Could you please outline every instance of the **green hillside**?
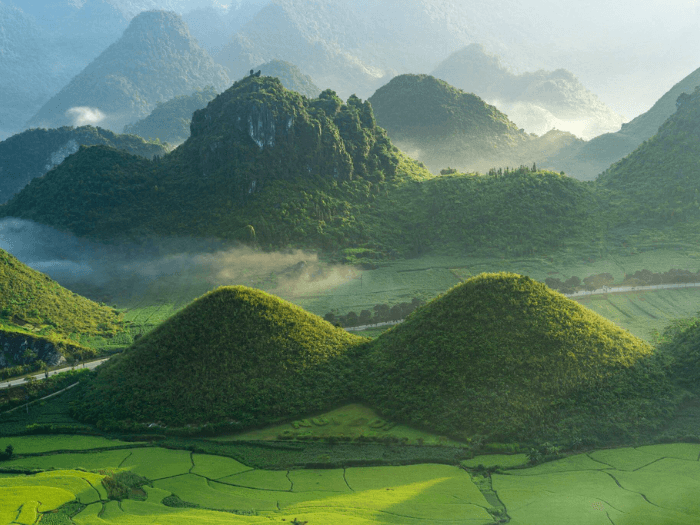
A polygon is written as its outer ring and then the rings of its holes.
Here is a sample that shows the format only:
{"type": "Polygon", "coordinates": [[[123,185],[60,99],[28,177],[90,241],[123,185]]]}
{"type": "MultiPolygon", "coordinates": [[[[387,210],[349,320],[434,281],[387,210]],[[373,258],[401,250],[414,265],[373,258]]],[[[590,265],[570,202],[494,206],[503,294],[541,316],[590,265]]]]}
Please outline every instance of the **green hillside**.
{"type": "Polygon", "coordinates": [[[696,392],[700,392],[700,318],[694,317],[689,319],[678,320],[667,326],[662,335],[662,340],[659,346],[659,351],[669,355],[672,360],[672,370],[675,378],[685,387],[696,392]]]}
{"type": "Polygon", "coordinates": [[[124,133],[136,135],[150,139],[156,139],[174,145],[184,142],[190,136],[190,124],[193,112],[204,107],[217,96],[217,91],[211,86],[196,91],[190,95],[182,95],[161,103],[157,103],[156,108],[146,117],[134,123],[124,126],[124,133]]]}
{"type": "Polygon", "coordinates": [[[123,330],[123,323],[120,317],[112,308],[101,306],[62,287],[45,275],[30,268],[0,248],[0,338],[5,346],[0,349],[0,367],[31,364],[38,356],[49,362],[45,355],[52,354],[51,361],[58,359],[60,353],[87,355],[93,353],[77,343],[85,336],[100,336],[109,338],[123,330]],[[22,343],[30,343],[31,348],[38,351],[38,355],[23,355],[22,343]],[[56,346],[50,349],[45,348],[47,344],[56,346]]]}
{"type": "Polygon", "coordinates": [[[435,432],[464,437],[484,436],[489,439],[608,440],[626,439],[638,432],[658,424],[671,390],[662,370],[648,345],[603,318],[528,277],[502,273],[480,275],[461,284],[417,310],[402,324],[386,332],[372,342],[367,364],[367,397],[386,417],[428,428],[435,432]]]}
{"type": "Polygon", "coordinates": [[[624,239],[626,235],[633,234],[645,229],[662,230],[669,238],[681,238],[686,242],[698,239],[697,226],[700,219],[700,86],[691,95],[683,94],[678,99],[676,112],[662,125],[657,134],[637,148],[634,152],[612,166],[598,177],[598,185],[609,192],[607,198],[611,204],[608,221],[613,225],[611,229],[624,239]]]}
{"type": "Polygon", "coordinates": [[[59,164],[68,156],[76,152],[81,145],[104,145],[146,158],[152,158],[156,155],[163,155],[167,151],[164,146],[147,142],[139,137],[127,135],[119,135],[99,127],[83,126],[75,128],[66,126],[56,129],[31,129],[15,135],[0,143],[0,202],[5,202],[35,178],[43,175],[49,170],[59,164]]]}
{"type": "Polygon", "coordinates": [[[160,159],[148,161],[100,146],[81,150],[43,178],[35,180],[0,210],[0,215],[22,217],[70,231],[79,235],[107,239],[148,235],[189,235],[240,240],[266,247],[307,246],[331,250],[370,242],[371,236],[362,222],[376,199],[408,181],[431,178],[428,172],[394,148],[383,130],[376,126],[370,104],[352,96],[345,104],[329,89],[313,101],[285,89],[277,78],[248,76],[211,101],[207,107],[194,113],[191,126],[192,136],[172,153],[160,159]]]}
{"type": "Polygon", "coordinates": [[[605,236],[598,215],[603,204],[591,186],[561,174],[521,167],[513,170],[492,170],[486,175],[453,173],[401,187],[392,195],[378,201],[374,211],[379,228],[372,230],[382,245],[392,246],[398,254],[414,256],[425,253],[448,253],[460,255],[501,254],[512,256],[551,253],[565,246],[576,246],[589,249],[598,247],[605,236]]]}
{"type": "Polygon", "coordinates": [[[158,422],[173,425],[232,422],[240,428],[335,407],[339,402],[349,398],[352,385],[351,364],[345,354],[350,348],[365,341],[290,303],[258,290],[238,286],[220,288],[205,295],[147,334],[101,368],[83,396],[76,412],[81,418],[92,421],[129,420],[141,423],[158,422]]]}
{"type": "Polygon", "coordinates": [[[619,132],[602,134],[583,144],[576,143],[551,154],[547,160],[542,162],[543,166],[564,171],[582,180],[591,180],[615,163],[632,152],[645,141],[652,138],[659,130],[660,126],[676,112],[676,102],[679,96],[692,93],[700,83],[700,67],[677,83],[666,93],[646,112],[638,116],[629,122],[622,125],[619,132]]]}
{"type": "Polygon", "coordinates": [[[487,170],[492,167],[522,163],[515,150],[530,140],[530,136],[522,131],[495,107],[488,104],[477,96],[457,89],[431,76],[406,74],[395,77],[387,84],[376,91],[369,100],[373,107],[378,124],[385,129],[394,143],[401,149],[425,163],[435,172],[450,165],[464,170],[487,170]]]}

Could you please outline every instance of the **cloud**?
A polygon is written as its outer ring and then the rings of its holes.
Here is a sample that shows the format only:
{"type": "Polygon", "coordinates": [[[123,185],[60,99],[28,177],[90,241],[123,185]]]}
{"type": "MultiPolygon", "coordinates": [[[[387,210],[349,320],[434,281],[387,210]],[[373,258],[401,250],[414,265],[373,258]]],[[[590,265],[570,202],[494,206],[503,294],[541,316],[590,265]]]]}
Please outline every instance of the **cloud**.
{"type": "Polygon", "coordinates": [[[84,106],[74,107],[66,111],[66,116],[72,119],[74,126],[95,125],[105,119],[105,115],[98,109],[84,106]]]}

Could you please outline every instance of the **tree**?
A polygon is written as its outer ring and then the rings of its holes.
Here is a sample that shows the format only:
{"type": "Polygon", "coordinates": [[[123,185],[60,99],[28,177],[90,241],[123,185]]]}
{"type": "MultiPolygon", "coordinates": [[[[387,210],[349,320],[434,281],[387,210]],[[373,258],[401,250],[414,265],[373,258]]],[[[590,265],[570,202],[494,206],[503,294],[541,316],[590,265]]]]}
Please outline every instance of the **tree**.
{"type": "Polygon", "coordinates": [[[8,459],[11,458],[14,452],[14,448],[12,445],[8,445],[5,450],[5,454],[7,455],[8,459]]]}
{"type": "Polygon", "coordinates": [[[372,314],[369,310],[365,309],[360,312],[359,319],[359,324],[362,325],[370,324],[372,319],[372,314]]]}

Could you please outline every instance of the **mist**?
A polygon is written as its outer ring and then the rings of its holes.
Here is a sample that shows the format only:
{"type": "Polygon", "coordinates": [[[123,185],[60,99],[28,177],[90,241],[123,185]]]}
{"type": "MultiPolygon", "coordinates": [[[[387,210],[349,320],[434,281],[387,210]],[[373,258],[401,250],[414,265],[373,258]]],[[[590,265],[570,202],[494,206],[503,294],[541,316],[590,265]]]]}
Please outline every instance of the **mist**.
{"type": "Polygon", "coordinates": [[[105,119],[105,116],[99,109],[95,108],[80,106],[82,107],[73,107],[66,111],[66,116],[72,119],[72,125],[77,127],[87,125],[96,125],[105,119]]]}
{"type": "Polygon", "coordinates": [[[241,284],[262,289],[288,299],[325,293],[359,276],[358,270],[351,266],[329,264],[320,260],[317,253],[300,250],[269,252],[212,239],[174,238],[150,239],[141,243],[113,245],[89,241],[44,225],[21,219],[7,218],[0,220],[0,248],[10,253],[26,265],[49,276],[63,286],[90,299],[120,306],[130,306],[135,298],[142,296],[151,287],[167,287],[180,293],[180,301],[184,304],[218,286],[241,284]]]}

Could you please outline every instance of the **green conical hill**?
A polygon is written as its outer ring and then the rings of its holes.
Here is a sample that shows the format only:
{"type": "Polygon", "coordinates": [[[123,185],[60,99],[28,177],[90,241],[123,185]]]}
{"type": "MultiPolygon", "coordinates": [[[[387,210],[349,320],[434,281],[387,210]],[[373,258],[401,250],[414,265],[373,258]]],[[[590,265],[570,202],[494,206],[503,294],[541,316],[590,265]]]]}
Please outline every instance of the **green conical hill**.
{"type": "MultiPolygon", "coordinates": [[[[97,335],[109,337],[123,330],[122,322],[118,315],[112,308],[101,306],[62,287],[45,275],[30,268],[5,251],[0,248],[0,327],[5,337],[12,337],[24,334],[38,337],[50,343],[57,343],[66,350],[66,346],[70,347],[70,352],[77,351],[86,355],[95,352],[81,347],[77,342],[81,336],[97,335]]],[[[0,348],[1,367],[11,364],[29,364],[32,359],[28,360],[18,354],[17,348],[0,348]]],[[[19,346],[22,340],[16,345],[11,341],[9,346],[19,346]]]]}
{"type": "Polygon", "coordinates": [[[597,181],[600,186],[612,192],[611,222],[618,231],[625,232],[643,229],[666,229],[671,236],[682,235],[687,242],[690,236],[697,238],[697,231],[700,224],[700,86],[691,94],[683,94],[678,98],[676,111],[659,129],[658,133],[640,146],[633,152],[600,175],[597,181]]]}
{"type": "Polygon", "coordinates": [[[519,150],[528,145],[531,140],[531,136],[522,131],[494,106],[488,104],[476,95],[465,92],[429,75],[404,74],[396,77],[375,92],[370,99],[379,125],[386,129],[391,139],[399,148],[425,163],[434,171],[450,166],[465,170],[478,170],[485,171],[495,166],[518,165],[535,159],[520,154],[519,150]]]}
{"type": "Polygon", "coordinates": [[[694,391],[700,392],[700,318],[694,318],[676,321],[668,326],[663,333],[663,340],[659,347],[659,351],[671,357],[672,363],[671,369],[675,378],[682,386],[694,391]]]}
{"type": "Polygon", "coordinates": [[[241,286],[220,288],[205,295],[137,341],[128,349],[101,368],[85,395],[78,413],[88,420],[134,420],[138,422],[163,422],[168,425],[211,422],[236,421],[244,426],[331,408],[350,396],[350,368],[346,354],[348,349],[367,340],[348,333],[290,303],[263,292],[241,286]]]}
{"type": "Polygon", "coordinates": [[[532,439],[544,435],[563,438],[590,437],[620,438],[657,417],[658,401],[668,390],[665,377],[656,364],[649,346],[612,323],[528,277],[502,273],[480,275],[457,286],[413,313],[406,321],[372,341],[369,357],[369,401],[387,416],[445,433],[463,437],[480,435],[495,439],[532,439]]]}

